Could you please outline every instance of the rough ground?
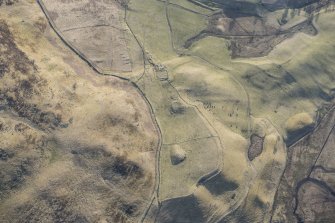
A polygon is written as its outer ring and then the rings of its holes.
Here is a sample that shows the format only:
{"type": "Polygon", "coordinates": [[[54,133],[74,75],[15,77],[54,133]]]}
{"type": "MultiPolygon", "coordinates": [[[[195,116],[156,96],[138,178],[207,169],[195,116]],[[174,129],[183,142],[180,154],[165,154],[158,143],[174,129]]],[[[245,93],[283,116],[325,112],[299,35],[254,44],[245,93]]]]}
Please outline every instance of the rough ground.
{"type": "Polygon", "coordinates": [[[334,191],[335,187],[334,162],[333,158],[334,154],[335,133],[334,129],[335,123],[335,111],[333,107],[314,131],[289,148],[288,159],[288,165],[287,165],[277,192],[274,205],[272,222],[327,222],[331,222],[335,216],[333,211],[335,207],[335,195],[334,191]]]}
{"type": "Polygon", "coordinates": [[[150,201],[155,184],[155,156],[158,145],[158,134],[147,105],[140,94],[130,83],[116,78],[100,76],[70,50],[65,45],[51,29],[41,10],[35,1],[21,1],[1,6],[0,11],[0,163],[0,222],[134,222],[141,218],[150,201]]]}

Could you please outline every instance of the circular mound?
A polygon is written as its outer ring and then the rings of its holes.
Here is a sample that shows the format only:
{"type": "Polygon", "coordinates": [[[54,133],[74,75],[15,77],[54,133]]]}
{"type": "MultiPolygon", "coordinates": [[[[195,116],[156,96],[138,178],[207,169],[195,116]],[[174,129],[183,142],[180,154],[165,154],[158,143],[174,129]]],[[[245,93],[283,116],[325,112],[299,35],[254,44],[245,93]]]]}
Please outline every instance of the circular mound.
{"type": "Polygon", "coordinates": [[[170,154],[171,162],[173,165],[177,165],[182,162],[186,159],[186,153],[179,145],[175,145],[170,151],[170,154]]]}

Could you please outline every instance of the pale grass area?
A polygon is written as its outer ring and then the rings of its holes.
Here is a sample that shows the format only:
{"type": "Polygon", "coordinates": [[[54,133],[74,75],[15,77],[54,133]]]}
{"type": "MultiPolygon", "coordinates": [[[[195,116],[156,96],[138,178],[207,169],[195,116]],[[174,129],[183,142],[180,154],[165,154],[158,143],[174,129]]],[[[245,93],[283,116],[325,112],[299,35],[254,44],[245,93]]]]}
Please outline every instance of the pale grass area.
{"type": "Polygon", "coordinates": [[[287,120],[285,125],[286,127],[286,131],[295,131],[303,128],[307,126],[309,126],[314,123],[313,117],[311,117],[311,115],[307,113],[300,113],[291,117],[287,120]]]}
{"type": "MultiPolygon", "coordinates": [[[[151,116],[149,108],[138,91],[129,83],[110,76],[103,76],[98,74],[68,48],[64,44],[49,26],[47,21],[36,1],[21,1],[12,7],[1,7],[0,12],[0,20],[5,20],[11,31],[16,44],[38,68],[38,74],[43,78],[45,89],[40,95],[34,95],[28,102],[36,104],[42,109],[61,115],[62,119],[69,126],[45,132],[39,130],[29,123],[26,119],[22,120],[15,115],[6,116],[0,114],[11,122],[22,122],[32,128],[29,139],[34,143],[40,136],[45,136],[48,140],[43,156],[39,156],[34,162],[38,164],[31,174],[26,177],[21,187],[15,190],[15,194],[2,201],[0,207],[0,216],[12,217],[17,215],[14,208],[31,203],[36,210],[46,211],[45,222],[50,222],[47,218],[50,210],[45,208],[40,196],[46,191],[51,191],[50,196],[58,197],[70,200],[66,209],[85,214],[91,221],[102,221],[112,213],[105,210],[111,202],[122,202],[109,197],[124,193],[124,199],[132,202],[136,199],[142,200],[138,211],[144,211],[151,197],[155,183],[155,159],[158,140],[158,133],[151,116]],[[116,189],[100,176],[100,174],[75,163],[72,150],[83,149],[93,150],[102,148],[113,157],[123,156],[130,162],[136,163],[143,172],[143,176],[136,185],[129,187],[130,177],[124,182],[129,185],[118,186],[116,189]],[[128,191],[132,191],[131,199],[128,191]],[[104,194],[107,189],[109,195],[104,194]]],[[[18,133],[14,134],[10,132],[0,134],[1,146],[12,147],[24,145],[27,155],[34,154],[27,144],[27,137],[18,133]]],[[[93,162],[88,165],[99,165],[93,162]]],[[[28,213],[22,212],[21,217],[28,213]]]]}

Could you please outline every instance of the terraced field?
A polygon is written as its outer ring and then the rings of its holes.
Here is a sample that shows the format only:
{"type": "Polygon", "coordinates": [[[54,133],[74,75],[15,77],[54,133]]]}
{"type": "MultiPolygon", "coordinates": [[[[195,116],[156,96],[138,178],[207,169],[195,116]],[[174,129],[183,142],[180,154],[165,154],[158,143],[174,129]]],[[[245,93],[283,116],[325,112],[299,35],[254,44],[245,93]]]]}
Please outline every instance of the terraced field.
{"type": "Polygon", "coordinates": [[[335,17],[333,1],[283,1],[253,0],[243,1],[171,0],[115,1],[93,0],[41,0],[10,3],[0,6],[0,49],[6,56],[0,56],[1,99],[0,110],[1,129],[0,164],[1,169],[0,192],[0,217],[6,222],[26,222],[79,222],[330,222],[334,217],[334,171],[333,146],[335,67],[333,61],[335,57],[335,17]]]}

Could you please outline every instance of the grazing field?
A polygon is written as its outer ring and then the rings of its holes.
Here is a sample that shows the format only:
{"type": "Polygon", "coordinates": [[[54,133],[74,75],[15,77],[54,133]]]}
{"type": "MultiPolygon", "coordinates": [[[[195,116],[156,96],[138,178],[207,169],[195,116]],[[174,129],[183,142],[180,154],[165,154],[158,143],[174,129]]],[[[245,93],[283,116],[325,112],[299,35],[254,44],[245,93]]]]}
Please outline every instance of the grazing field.
{"type": "Polygon", "coordinates": [[[171,151],[175,145],[165,145],[162,147],[161,160],[160,160],[162,172],[161,173],[160,199],[164,200],[184,196],[192,194],[195,189],[197,184],[201,177],[219,168],[218,164],[222,161],[219,159],[221,151],[218,152],[215,138],[206,138],[204,139],[195,139],[191,141],[178,144],[184,151],[186,155],[186,159],[177,164],[171,163],[171,151]]]}
{"type": "Polygon", "coordinates": [[[166,12],[168,19],[169,24],[169,28],[171,28],[173,46],[175,50],[181,51],[185,46],[186,41],[199,33],[207,27],[208,21],[208,16],[189,11],[171,4],[167,6],[166,12]]]}

